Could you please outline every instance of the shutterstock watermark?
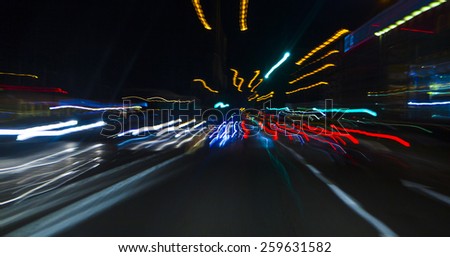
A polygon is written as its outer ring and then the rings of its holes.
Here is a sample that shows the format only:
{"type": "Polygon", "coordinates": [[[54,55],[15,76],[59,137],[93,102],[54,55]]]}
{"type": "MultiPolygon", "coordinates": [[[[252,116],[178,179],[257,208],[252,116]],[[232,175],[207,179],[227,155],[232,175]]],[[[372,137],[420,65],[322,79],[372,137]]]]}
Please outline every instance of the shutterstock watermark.
{"type": "Polygon", "coordinates": [[[163,131],[164,133],[177,132],[189,133],[196,136],[202,135],[198,132],[201,128],[203,133],[207,133],[229,123],[241,123],[237,127],[240,133],[255,136],[262,132],[272,136],[273,131],[287,135],[310,133],[317,135],[347,134],[341,123],[347,109],[334,110],[332,99],[325,99],[323,109],[313,108],[298,110],[287,108],[273,108],[271,100],[265,101],[262,109],[248,108],[234,108],[226,109],[210,108],[206,109],[198,108],[194,101],[181,103],[172,103],[169,108],[134,108],[130,101],[123,101],[123,108],[102,112],[102,119],[106,124],[102,129],[101,134],[108,137],[121,136],[146,136],[157,131],[163,131]]]}

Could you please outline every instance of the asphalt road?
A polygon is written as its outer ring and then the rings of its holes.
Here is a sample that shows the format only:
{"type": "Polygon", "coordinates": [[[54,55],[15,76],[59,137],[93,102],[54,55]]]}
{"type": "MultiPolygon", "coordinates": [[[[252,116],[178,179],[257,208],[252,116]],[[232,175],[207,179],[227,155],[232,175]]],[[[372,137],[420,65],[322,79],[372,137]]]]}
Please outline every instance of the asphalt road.
{"type": "MultiPolygon", "coordinates": [[[[156,136],[142,137],[122,140],[99,137],[96,131],[52,141],[34,141],[21,143],[3,142],[0,172],[0,234],[8,236],[407,236],[450,236],[450,181],[448,161],[448,143],[416,131],[399,131],[411,144],[410,148],[385,139],[358,136],[359,145],[347,145],[341,150],[332,148],[331,144],[315,141],[303,144],[280,134],[277,140],[268,134],[260,133],[247,139],[236,136],[221,145],[223,138],[210,146],[209,134],[194,129],[192,135],[174,131],[156,136]]],[[[236,135],[235,124],[223,127],[217,138],[223,132],[236,135]]]]}
{"type": "Polygon", "coordinates": [[[380,236],[448,236],[450,232],[450,206],[445,202],[407,186],[399,176],[397,161],[380,161],[375,165],[362,166],[357,163],[343,162],[320,147],[291,144],[286,140],[274,141],[266,136],[259,136],[229,144],[222,148],[204,149],[179,161],[171,171],[175,175],[106,210],[57,235],[64,236],[380,236]]]}

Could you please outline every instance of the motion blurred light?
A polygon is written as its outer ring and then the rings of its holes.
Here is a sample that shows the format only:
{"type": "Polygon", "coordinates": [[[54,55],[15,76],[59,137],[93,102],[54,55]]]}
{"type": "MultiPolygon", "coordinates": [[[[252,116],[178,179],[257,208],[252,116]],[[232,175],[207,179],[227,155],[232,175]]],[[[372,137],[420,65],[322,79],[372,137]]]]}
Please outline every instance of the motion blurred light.
{"type": "Polygon", "coordinates": [[[216,108],[225,108],[229,107],[229,104],[224,104],[223,102],[219,102],[215,104],[214,107],[214,108],[218,109],[216,108]]]}
{"type": "Polygon", "coordinates": [[[30,77],[36,79],[40,78],[37,75],[31,74],[18,73],[6,72],[0,72],[0,75],[14,76],[21,77],[30,77]]]}
{"type": "Polygon", "coordinates": [[[316,83],[312,85],[304,87],[299,88],[291,91],[286,92],[287,95],[299,92],[299,91],[306,90],[319,86],[323,85],[327,85],[330,83],[326,82],[320,82],[316,83]]]}
{"type": "Polygon", "coordinates": [[[209,91],[213,93],[217,93],[216,94],[220,92],[216,90],[214,90],[208,86],[207,85],[205,81],[201,79],[194,79],[193,82],[198,82],[202,83],[203,87],[209,91]]]}
{"type": "Polygon", "coordinates": [[[303,75],[294,80],[290,81],[289,84],[293,84],[305,78],[313,75],[319,72],[331,67],[335,67],[337,65],[331,64],[325,64],[325,65],[309,73],[303,75]]]}
{"type": "Polygon", "coordinates": [[[192,2],[194,6],[195,10],[197,14],[198,18],[204,27],[204,28],[208,30],[212,30],[211,26],[208,23],[203,12],[202,5],[201,7],[200,0],[192,0],[192,2]]]}
{"type": "Polygon", "coordinates": [[[241,31],[245,31],[248,30],[247,24],[247,20],[248,4],[248,0],[241,0],[240,9],[240,29],[241,31]]]}
{"type": "Polygon", "coordinates": [[[273,66],[265,76],[266,79],[268,79],[271,73],[287,60],[289,58],[290,54],[289,52],[286,52],[281,60],[273,66]]]}
{"type": "Polygon", "coordinates": [[[406,16],[402,19],[397,21],[383,29],[374,33],[378,37],[394,29],[412,19],[419,15],[432,9],[448,1],[446,0],[437,0],[417,10],[406,16]]]}
{"type": "Polygon", "coordinates": [[[296,63],[297,65],[301,65],[302,64],[308,59],[316,53],[324,48],[337,40],[344,35],[350,32],[350,31],[346,29],[342,29],[338,31],[333,35],[333,36],[314,49],[296,63]]]}

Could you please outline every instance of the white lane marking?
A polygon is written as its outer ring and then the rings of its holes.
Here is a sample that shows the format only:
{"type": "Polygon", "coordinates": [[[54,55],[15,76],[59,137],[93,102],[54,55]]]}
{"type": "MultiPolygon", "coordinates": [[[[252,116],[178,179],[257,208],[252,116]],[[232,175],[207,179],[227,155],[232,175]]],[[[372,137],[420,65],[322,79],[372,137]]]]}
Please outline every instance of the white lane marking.
{"type": "Polygon", "coordinates": [[[7,236],[32,236],[43,237],[56,235],[57,233],[74,226],[91,217],[101,212],[134,195],[145,188],[145,186],[139,186],[139,182],[148,175],[162,168],[183,158],[187,154],[183,154],[156,165],[133,176],[117,183],[87,197],[39,219],[16,230],[8,234],[7,236]]]}
{"type": "Polygon", "coordinates": [[[332,192],[340,199],[351,209],[375,228],[379,232],[380,236],[398,236],[396,233],[381,221],[369,213],[355,200],[348,194],[341,189],[324,176],[320,171],[313,166],[307,163],[305,159],[300,155],[296,152],[279,141],[275,141],[286,149],[303,164],[320,180],[329,187],[332,192]]]}
{"type": "Polygon", "coordinates": [[[439,201],[448,205],[450,205],[450,197],[449,197],[445,195],[434,191],[428,188],[430,187],[423,185],[421,185],[421,184],[405,180],[401,180],[401,181],[404,186],[409,188],[415,190],[419,191],[439,201]]]}

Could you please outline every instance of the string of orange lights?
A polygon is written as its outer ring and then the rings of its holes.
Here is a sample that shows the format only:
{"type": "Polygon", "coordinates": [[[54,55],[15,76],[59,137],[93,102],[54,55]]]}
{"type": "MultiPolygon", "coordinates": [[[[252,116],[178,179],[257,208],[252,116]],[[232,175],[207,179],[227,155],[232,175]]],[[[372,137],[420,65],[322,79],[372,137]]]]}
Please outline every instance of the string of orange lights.
{"type": "Polygon", "coordinates": [[[350,32],[350,31],[346,29],[342,29],[338,31],[333,35],[333,36],[323,43],[315,48],[306,55],[295,64],[297,65],[301,65],[308,59],[316,53],[337,40],[344,35],[350,32]]]}
{"type": "Polygon", "coordinates": [[[245,31],[248,30],[247,22],[248,4],[249,1],[247,0],[241,0],[240,3],[240,20],[239,25],[240,23],[240,29],[241,31],[245,31]]]}
{"type": "Polygon", "coordinates": [[[291,85],[298,82],[299,81],[305,78],[313,75],[326,69],[331,67],[335,67],[337,65],[333,64],[325,64],[325,65],[309,73],[303,75],[294,80],[293,80],[288,83],[291,84],[291,85]]]}
{"type": "Polygon", "coordinates": [[[309,86],[303,87],[290,91],[286,92],[287,95],[299,92],[300,91],[309,89],[319,86],[323,85],[327,85],[330,83],[326,82],[322,82],[324,81],[313,84],[309,86]]]}
{"type": "Polygon", "coordinates": [[[204,27],[204,28],[208,30],[212,30],[211,26],[208,23],[203,12],[202,5],[201,7],[200,0],[192,0],[192,2],[199,20],[201,20],[200,21],[204,27]]]}

